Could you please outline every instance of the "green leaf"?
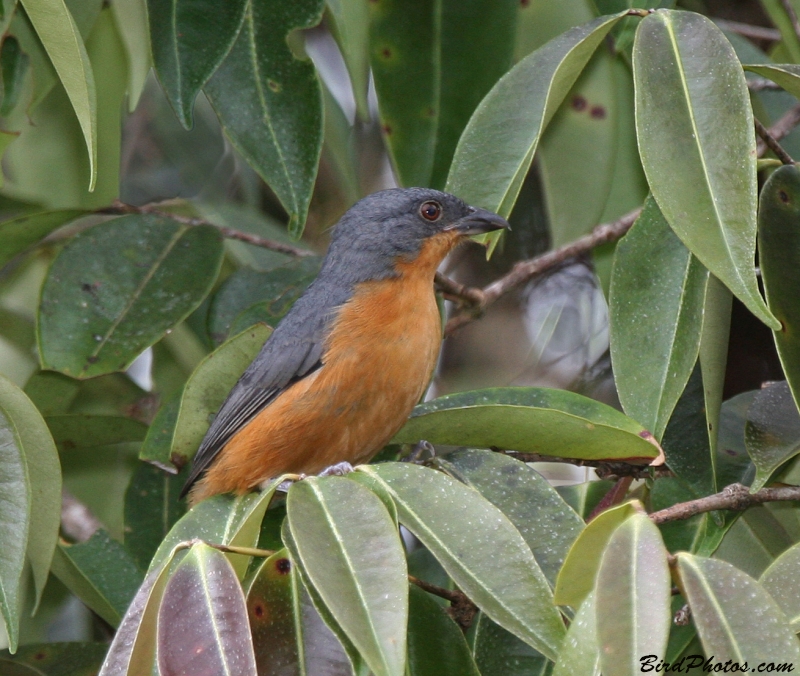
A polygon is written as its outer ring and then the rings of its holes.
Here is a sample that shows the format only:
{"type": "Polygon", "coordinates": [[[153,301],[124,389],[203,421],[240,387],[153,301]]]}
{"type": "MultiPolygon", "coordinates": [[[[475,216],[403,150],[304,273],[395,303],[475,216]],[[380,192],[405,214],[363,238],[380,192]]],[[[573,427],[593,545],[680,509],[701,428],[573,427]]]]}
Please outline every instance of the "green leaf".
{"type": "Polygon", "coordinates": [[[126,49],[128,65],[128,80],[127,84],[128,102],[128,111],[132,113],[135,109],[145,85],[151,66],[150,39],[148,23],[147,8],[144,0],[115,0],[111,5],[115,23],[126,49]]]}
{"type": "Polygon", "coordinates": [[[31,400],[43,416],[50,416],[66,413],[79,394],[80,382],[56,372],[46,371],[39,371],[29,378],[24,387],[25,393],[31,400]]]}
{"type": "Polygon", "coordinates": [[[46,421],[54,440],[60,449],[68,452],[76,449],[97,447],[123,443],[140,441],[145,438],[147,426],[136,420],[118,416],[89,415],[79,414],[65,414],[59,415],[47,416],[46,421]]]}
{"type": "Polygon", "coordinates": [[[517,4],[514,0],[444,0],[434,3],[424,0],[402,3],[371,3],[371,61],[384,135],[400,184],[404,186],[424,186],[442,188],[460,135],[477,105],[511,65],[516,24],[517,4]]]}
{"type": "Polygon", "coordinates": [[[760,4],[766,12],[770,20],[780,32],[781,36],[781,46],[796,63],[800,63],[800,39],[795,32],[782,0],[760,0],[760,4]]]}
{"type": "Polygon", "coordinates": [[[225,58],[238,34],[248,2],[244,0],[228,0],[221,4],[212,0],[205,0],[201,2],[183,3],[176,0],[147,0],[147,8],[154,66],[165,93],[181,123],[188,131],[193,125],[193,105],[197,95],[225,58]]]}
{"type": "Polygon", "coordinates": [[[408,676],[439,676],[443,674],[457,674],[461,676],[487,676],[483,672],[479,672],[463,634],[461,630],[432,597],[415,585],[410,585],[409,590],[408,647],[408,676]]]}
{"type": "Polygon", "coordinates": [[[79,122],[89,154],[90,168],[89,190],[93,191],[97,178],[97,104],[93,71],[85,46],[77,25],[64,0],[20,0],[48,55],[68,96],[79,122]]]}
{"type": "Polygon", "coordinates": [[[370,75],[369,50],[370,26],[367,0],[326,0],[325,4],[329,14],[331,31],[338,45],[348,71],[358,114],[362,120],[368,121],[370,117],[368,101],[368,91],[370,75]]]}
{"type": "Polygon", "coordinates": [[[21,610],[21,588],[24,582],[23,571],[27,558],[32,568],[36,591],[34,605],[37,606],[46,582],[57,539],[60,522],[61,488],[61,471],[55,447],[43,419],[33,404],[21,390],[8,380],[0,375],[0,473],[3,489],[0,493],[0,539],[3,543],[0,553],[0,611],[6,628],[10,650],[16,650],[21,610]]]}
{"type": "Polygon", "coordinates": [[[0,672],[8,676],[95,676],[108,648],[105,643],[67,642],[65,643],[36,643],[23,646],[12,656],[6,651],[0,651],[0,672]]]}
{"type": "Polygon", "coordinates": [[[158,614],[157,662],[160,672],[170,674],[187,674],[205,672],[243,676],[256,676],[256,667],[245,599],[233,568],[221,552],[201,543],[193,546],[175,569],[167,583],[158,614]]]}
{"type": "Polygon", "coordinates": [[[601,655],[599,647],[597,621],[597,615],[595,605],[595,592],[590,592],[583,601],[568,630],[552,676],[573,676],[578,673],[584,676],[600,676],[600,661],[601,655]]]}
{"type": "Polygon", "coordinates": [[[460,138],[448,177],[446,190],[457,195],[469,203],[489,209],[507,217],[510,213],[529,168],[542,133],[602,40],[621,17],[622,13],[608,17],[601,17],[583,26],[574,28],[554,39],[521,61],[494,86],[476,109],[460,138]],[[491,177],[487,176],[486,166],[492,166],[491,177]]]}
{"type": "Polygon", "coordinates": [[[81,210],[66,209],[61,210],[28,214],[0,223],[0,269],[18,254],[26,250],[56,229],[87,213],[81,210]]]}
{"type": "Polygon", "coordinates": [[[451,475],[477,490],[508,517],[526,541],[549,583],[552,587],[569,549],[584,527],[584,522],[564,501],[546,479],[526,464],[502,454],[489,451],[464,449],[448,455],[445,460],[439,461],[441,467],[451,475]]]}
{"type": "Polygon", "coordinates": [[[255,572],[251,583],[246,592],[246,603],[257,671],[262,675],[283,673],[290,675],[300,674],[300,656],[295,624],[293,593],[291,571],[292,565],[286,550],[282,549],[263,561],[255,572]]]}
{"type": "Polygon", "coordinates": [[[265,272],[261,272],[247,268],[242,268],[231,274],[214,294],[209,311],[208,325],[210,334],[215,343],[219,344],[236,333],[230,333],[233,322],[240,314],[259,303],[263,318],[272,327],[286,313],[311,282],[319,271],[319,259],[315,258],[305,259],[265,272]]]}
{"type": "Polygon", "coordinates": [[[601,563],[601,558],[615,530],[637,511],[637,503],[629,502],[603,511],[593,519],[581,533],[572,546],[558,576],[555,588],[554,599],[557,604],[578,607],[595,587],[595,579],[601,563]]]}
{"type": "Polygon", "coordinates": [[[769,306],[782,325],[780,329],[773,332],[778,353],[795,401],[800,401],[800,342],[797,335],[800,330],[800,313],[797,307],[796,289],[800,283],[799,251],[800,241],[797,232],[797,222],[800,206],[800,171],[793,165],[788,165],[775,170],[763,187],[760,200],[759,223],[759,258],[764,286],[769,306]]]}
{"type": "Polygon", "coordinates": [[[591,59],[548,126],[538,151],[538,164],[551,235],[551,247],[556,248],[568,243],[587,233],[600,222],[611,190],[617,158],[617,118],[619,114],[614,68],[615,57],[607,50],[600,49],[591,59]],[[580,200],[575,199],[576,193],[582,196],[580,200]]]}
{"type": "Polygon", "coordinates": [[[456,584],[493,620],[551,659],[556,655],[564,632],[564,626],[553,603],[549,585],[524,540],[505,515],[474,490],[441,473],[406,463],[385,463],[362,466],[358,469],[382,481],[396,504],[400,521],[433,553],[456,584]],[[497,561],[503,561],[502,569],[497,568],[497,561]]]}
{"type": "Polygon", "coordinates": [[[322,145],[323,119],[321,88],[312,63],[295,59],[286,41],[288,31],[313,27],[320,22],[324,0],[297,0],[288,4],[280,0],[249,0],[241,30],[228,55],[204,88],[234,146],[268,184],[289,214],[289,232],[298,238],[302,233],[314,184],[322,145]]]}
{"type": "MultiPolygon", "coordinates": [[[[268,506],[280,481],[275,481],[270,484],[270,488],[258,493],[250,493],[238,496],[227,494],[216,495],[196,505],[180,519],[175,524],[161,543],[150,563],[149,571],[153,571],[166,560],[173,548],[183,543],[197,539],[216,544],[246,547],[255,547],[258,541],[261,523],[268,506]]],[[[231,555],[233,564],[238,575],[243,576],[247,569],[249,558],[238,555],[231,555]]]]}
{"type": "Polygon", "coordinates": [[[706,653],[714,656],[714,662],[721,663],[730,660],[741,663],[781,662],[798,663],[800,659],[800,646],[786,618],[775,602],[758,582],[727,562],[704,558],[681,552],[677,556],[682,591],[692,610],[692,617],[706,653]],[[753,617],[758,617],[758,631],[753,631],[753,617]]]}
{"type": "Polygon", "coordinates": [[[44,366],[78,378],[85,378],[126,369],[139,354],[187,316],[197,307],[214,283],[222,260],[221,238],[217,230],[209,226],[189,227],[159,216],[130,215],[96,226],[77,235],[61,252],[53,263],[44,284],[39,312],[39,338],[41,357],[44,366]]]}
{"type": "Polygon", "coordinates": [[[745,441],[748,453],[756,467],[756,475],[751,487],[753,491],[759,490],[767,484],[775,471],[784,463],[800,453],[800,416],[788,384],[784,381],[769,386],[759,391],[748,411],[745,432],[745,441]]]}
{"type": "Polygon", "coordinates": [[[139,453],[139,459],[152,464],[165,471],[173,474],[179,471],[177,466],[185,464],[186,458],[176,456],[177,463],[173,464],[172,445],[183,393],[182,387],[165,402],[158,411],[147,432],[139,453]]]}
{"type": "Polygon", "coordinates": [[[151,674],[156,652],[156,635],[158,610],[161,603],[173,558],[179,549],[186,549],[185,544],[174,548],[165,555],[159,565],[154,567],[147,575],[129,606],[116,632],[98,676],[120,676],[130,674],[151,674]]]}
{"type": "Polygon", "coordinates": [[[800,631],[800,544],[796,544],[775,559],[769,567],[764,571],[759,579],[760,583],[782,610],[791,624],[794,632],[800,631]]]}
{"type": "Polygon", "coordinates": [[[292,485],[287,498],[288,521],[292,536],[290,551],[338,624],[347,635],[376,676],[404,674],[406,627],[408,619],[407,572],[405,558],[395,524],[381,501],[367,489],[342,477],[329,477],[323,479],[311,478],[292,485]]]}
{"type": "Polygon", "coordinates": [[[627,414],[643,424],[657,439],[661,439],[674,409],[689,379],[699,353],[708,272],[672,232],[654,200],[650,197],[646,202],[642,213],[627,235],[618,243],[614,257],[609,308],[609,325],[611,352],[615,380],[620,399],[627,414]],[[642,344],[647,344],[649,349],[641,350],[642,344]]]}
{"type": "Polygon", "coordinates": [[[659,660],[664,658],[671,622],[671,582],[667,559],[668,555],[657,526],[644,514],[634,514],[616,529],[608,542],[597,574],[595,598],[597,619],[597,633],[602,650],[600,654],[603,674],[607,676],[623,676],[640,672],[642,655],[655,654],[659,660]]]}
{"type": "Polygon", "coordinates": [[[729,529],[714,553],[714,558],[726,561],[745,573],[757,579],[779,555],[793,544],[793,539],[771,511],[766,506],[755,506],[742,513],[729,529]]]}
{"type": "Polygon", "coordinates": [[[26,53],[22,51],[19,41],[13,35],[7,35],[3,38],[0,50],[0,67],[2,71],[2,103],[0,103],[0,115],[7,117],[14,111],[20,100],[29,72],[30,59],[26,53]]]}
{"type": "Polygon", "coordinates": [[[559,457],[590,459],[653,459],[659,451],[649,440],[653,437],[636,422],[608,406],[580,395],[562,390],[520,387],[487,389],[444,396],[417,406],[406,424],[394,438],[393,443],[416,443],[422,438],[433,444],[459,445],[485,448],[496,447],[559,457]]]}
{"type": "Polygon", "coordinates": [[[760,319],[773,328],[778,326],[759,293],[754,269],[757,193],[755,140],[751,105],[744,75],[732,47],[718,28],[707,18],[690,12],[663,10],[647,16],[639,25],[633,50],[637,130],[642,163],[654,197],[670,226],[694,255],[736,295],[760,319]]]}
{"type": "Polygon", "coordinates": [[[771,80],[788,92],[797,98],[800,98],[800,65],[790,64],[746,64],[742,66],[745,70],[756,74],[771,80]]]}
{"type": "Polygon", "coordinates": [[[556,489],[559,494],[576,512],[586,522],[601,500],[614,487],[614,482],[607,480],[591,480],[578,484],[557,486],[556,489]]]}
{"type": "Polygon", "coordinates": [[[169,474],[158,468],[142,462],[135,472],[125,494],[124,518],[125,526],[124,545],[141,570],[146,570],[159,546],[174,525],[186,511],[186,504],[178,498],[185,476],[169,474]]]}
{"type": "Polygon", "coordinates": [[[122,544],[112,539],[104,530],[98,530],[87,542],[73,545],[59,544],[53,561],[52,572],[60,581],[92,610],[115,628],[119,625],[127,609],[143,581],[143,574],[122,544]]]}
{"type": "Polygon", "coordinates": [[[482,676],[546,676],[552,663],[540,653],[490,619],[483,613],[479,613],[473,623],[473,634],[472,639],[474,659],[482,676]]]}
{"type": "Polygon", "coordinates": [[[185,462],[194,456],[210,424],[211,416],[215,414],[240,376],[258,353],[271,332],[271,328],[259,323],[227,341],[204,359],[191,375],[184,388],[172,443],[170,456],[159,459],[166,464],[171,461],[172,456],[177,455],[185,462]]]}

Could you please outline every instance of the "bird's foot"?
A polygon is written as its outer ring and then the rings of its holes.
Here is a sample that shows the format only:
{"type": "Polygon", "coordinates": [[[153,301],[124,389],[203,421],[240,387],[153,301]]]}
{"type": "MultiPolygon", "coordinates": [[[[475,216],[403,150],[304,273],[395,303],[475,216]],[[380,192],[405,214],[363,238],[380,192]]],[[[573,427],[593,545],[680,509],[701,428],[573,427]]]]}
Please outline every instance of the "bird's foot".
{"type": "Polygon", "coordinates": [[[354,471],[353,466],[347,460],[328,467],[317,475],[321,477],[326,476],[343,476],[354,471]]]}
{"type": "MultiPolygon", "coordinates": [[[[275,491],[286,493],[294,482],[305,480],[307,474],[302,474],[290,475],[287,479],[283,481],[276,487],[275,491]]],[[[268,480],[259,485],[259,489],[263,490],[269,486],[272,480],[268,480]]]]}
{"type": "Polygon", "coordinates": [[[435,449],[431,443],[425,440],[420,440],[412,449],[408,455],[400,459],[401,462],[421,463],[435,456],[435,449]]]}

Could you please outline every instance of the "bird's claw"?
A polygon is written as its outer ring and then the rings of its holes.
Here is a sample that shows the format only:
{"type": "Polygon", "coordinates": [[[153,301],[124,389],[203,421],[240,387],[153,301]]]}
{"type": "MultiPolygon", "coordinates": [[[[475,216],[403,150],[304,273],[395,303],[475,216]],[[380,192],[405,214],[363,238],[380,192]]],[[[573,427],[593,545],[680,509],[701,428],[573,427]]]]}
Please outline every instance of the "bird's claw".
{"type": "Polygon", "coordinates": [[[347,460],[328,467],[317,475],[321,477],[326,476],[343,476],[354,471],[353,466],[347,460]]]}

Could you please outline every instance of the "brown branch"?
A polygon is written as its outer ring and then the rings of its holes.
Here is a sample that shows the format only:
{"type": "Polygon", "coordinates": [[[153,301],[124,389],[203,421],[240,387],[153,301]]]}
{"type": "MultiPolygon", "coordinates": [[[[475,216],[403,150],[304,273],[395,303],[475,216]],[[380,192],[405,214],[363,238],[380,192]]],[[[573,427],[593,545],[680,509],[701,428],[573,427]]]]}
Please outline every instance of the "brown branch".
{"type": "Polygon", "coordinates": [[[95,213],[116,215],[137,214],[152,214],[161,216],[186,225],[193,226],[208,225],[215,228],[226,238],[241,241],[255,246],[298,257],[317,255],[312,251],[289,244],[251,234],[231,228],[214,224],[202,219],[175,214],[164,210],[157,205],[150,205],[136,206],[127,204],[117,200],[110,206],[99,209],[95,213]]]}
{"type": "Polygon", "coordinates": [[[468,310],[463,309],[448,320],[445,330],[445,335],[450,335],[457,329],[475,319],[490,305],[517,286],[562,264],[569,259],[587,253],[598,246],[621,238],[631,227],[641,212],[641,208],[637,208],[616,221],[598,225],[588,234],[566,245],[531,259],[516,263],[509,273],[480,290],[483,300],[468,310]]]}
{"type": "MultiPolygon", "coordinates": [[[[800,124],[800,103],[789,110],[768,129],[768,133],[778,142],[785,137],[796,127],[800,124]]],[[[757,147],[757,156],[760,157],[767,151],[768,147],[763,140],[759,140],[757,147]]]]}
{"type": "Polygon", "coordinates": [[[741,511],[753,506],[776,501],[793,501],[800,500],[800,487],[793,486],[765,488],[751,494],[746,486],[737,483],[728,486],[719,493],[702,498],[674,505],[670,507],[650,514],[651,520],[658,525],[677,520],[687,519],[698,514],[719,510],[732,510],[741,511]]]}
{"type": "Polygon", "coordinates": [[[61,521],[61,529],[64,534],[76,543],[88,541],[96,531],[102,528],[102,524],[86,505],[80,501],[68,491],[65,488],[62,492],[61,521]]]}
{"type": "Polygon", "coordinates": [[[448,612],[464,631],[468,630],[478,609],[476,605],[471,601],[467,595],[458,590],[452,590],[437,586],[415,577],[408,574],[408,581],[421,589],[427,592],[449,601],[451,605],[448,612]]]}
{"type": "Polygon", "coordinates": [[[758,92],[767,90],[770,91],[783,91],[783,89],[780,85],[765,78],[755,78],[747,80],[748,89],[752,92],[758,92]]]}
{"type": "Polygon", "coordinates": [[[747,37],[752,39],[776,42],[782,39],[780,32],[777,29],[753,25],[724,19],[714,18],[713,21],[721,29],[747,37]]]}
{"type": "Polygon", "coordinates": [[[468,287],[453,280],[438,272],[435,274],[435,284],[438,290],[449,300],[459,301],[468,305],[481,305],[484,301],[484,295],[481,290],[473,287],[468,287]]]}
{"type": "Polygon", "coordinates": [[[778,158],[783,164],[794,164],[794,161],[788,153],[777,141],[757,118],[754,118],[754,123],[756,132],[770,150],[772,150],[778,158]]]}

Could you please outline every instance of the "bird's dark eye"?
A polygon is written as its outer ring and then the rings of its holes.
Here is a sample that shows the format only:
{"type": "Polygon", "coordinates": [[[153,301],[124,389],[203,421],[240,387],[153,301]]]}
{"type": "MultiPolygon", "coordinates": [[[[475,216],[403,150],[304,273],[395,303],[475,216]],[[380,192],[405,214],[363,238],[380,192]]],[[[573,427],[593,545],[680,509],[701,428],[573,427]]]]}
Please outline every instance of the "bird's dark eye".
{"type": "Polygon", "coordinates": [[[419,212],[423,218],[429,221],[435,221],[440,218],[442,211],[441,205],[434,201],[427,201],[421,205],[419,212]]]}

